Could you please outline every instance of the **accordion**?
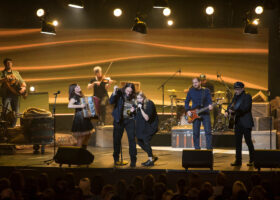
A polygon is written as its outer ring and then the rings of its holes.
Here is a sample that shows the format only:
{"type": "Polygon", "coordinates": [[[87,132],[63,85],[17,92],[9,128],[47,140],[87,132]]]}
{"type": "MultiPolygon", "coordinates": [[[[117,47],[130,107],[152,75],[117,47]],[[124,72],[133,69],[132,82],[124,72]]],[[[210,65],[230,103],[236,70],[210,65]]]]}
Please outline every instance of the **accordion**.
{"type": "Polygon", "coordinates": [[[83,109],[82,111],[84,119],[85,118],[98,118],[99,114],[99,107],[100,99],[98,97],[94,96],[88,96],[90,97],[85,97],[81,98],[80,97],[81,103],[86,105],[83,109]]]}

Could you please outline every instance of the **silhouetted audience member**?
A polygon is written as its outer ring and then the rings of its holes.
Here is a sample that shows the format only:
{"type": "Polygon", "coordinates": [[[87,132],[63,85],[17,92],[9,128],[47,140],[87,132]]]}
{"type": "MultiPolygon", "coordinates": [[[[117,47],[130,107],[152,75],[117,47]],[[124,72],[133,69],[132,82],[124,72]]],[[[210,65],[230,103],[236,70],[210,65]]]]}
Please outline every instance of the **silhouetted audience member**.
{"type": "Polygon", "coordinates": [[[232,199],[236,200],[240,200],[237,198],[239,198],[243,197],[245,191],[246,195],[247,193],[247,189],[243,182],[238,180],[239,181],[235,181],[232,187],[232,199]],[[243,190],[244,192],[242,192],[243,190]]]}
{"type": "Polygon", "coordinates": [[[125,180],[123,179],[119,180],[115,185],[115,193],[119,198],[121,200],[125,200],[126,198],[127,188],[127,184],[125,180]]]}
{"type": "Polygon", "coordinates": [[[144,177],[144,182],[143,187],[144,185],[144,189],[143,191],[145,195],[149,198],[153,198],[153,189],[155,181],[155,179],[153,175],[149,174],[144,177]]]}
{"type": "Polygon", "coordinates": [[[101,199],[101,195],[102,189],[104,185],[104,181],[102,177],[103,176],[98,175],[96,177],[95,175],[91,181],[91,186],[94,199],[98,200],[101,199]]]}
{"type": "Polygon", "coordinates": [[[108,199],[110,195],[111,196],[114,196],[111,194],[114,194],[114,187],[110,184],[105,185],[102,189],[101,196],[102,199],[108,199]]]}
{"type": "Polygon", "coordinates": [[[199,191],[200,193],[199,189],[195,188],[197,187],[192,187],[194,188],[191,188],[188,192],[186,196],[187,196],[188,200],[197,200],[199,196],[199,191]]]}
{"type": "Polygon", "coordinates": [[[82,191],[82,193],[83,199],[87,200],[91,200],[93,197],[93,195],[91,191],[91,183],[89,178],[82,178],[81,180],[80,178],[79,187],[82,191]]]}
{"type": "Polygon", "coordinates": [[[249,198],[250,196],[250,200],[265,200],[266,198],[266,192],[264,188],[260,185],[258,185],[254,187],[253,188],[250,193],[249,198]]]}
{"type": "Polygon", "coordinates": [[[165,184],[167,186],[168,186],[166,174],[160,174],[158,177],[158,182],[165,184]]]}
{"type": "Polygon", "coordinates": [[[162,200],[171,200],[172,199],[174,195],[172,191],[173,190],[168,190],[164,192],[162,198],[162,200]]]}
{"type": "Polygon", "coordinates": [[[161,183],[158,183],[158,182],[154,184],[153,193],[154,193],[153,197],[154,195],[153,199],[156,200],[162,200],[162,197],[165,191],[166,191],[166,187],[165,184],[161,183]]]}
{"type": "Polygon", "coordinates": [[[143,178],[141,176],[138,176],[134,177],[134,178],[132,182],[132,183],[135,187],[136,191],[136,193],[142,193],[143,191],[143,178]]]}
{"type": "Polygon", "coordinates": [[[193,188],[197,188],[199,191],[201,187],[201,179],[199,174],[197,173],[191,173],[189,177],[189,189],[193,188]]]}
{"type": "Polygon", "coordinates": [[[39,192],[42,192],[40,193],[45,192],[43,191],[50,187],[49,181],[49,177],[47,173],[41,173],[38,178],[38,188],[39,192]]]}
{"type": "Polygon", "coordinates": [[[176,191],[174,195],[184,195],[186,191],[186,180],[184,179],[179,179],[176,184],[176,191]]]}

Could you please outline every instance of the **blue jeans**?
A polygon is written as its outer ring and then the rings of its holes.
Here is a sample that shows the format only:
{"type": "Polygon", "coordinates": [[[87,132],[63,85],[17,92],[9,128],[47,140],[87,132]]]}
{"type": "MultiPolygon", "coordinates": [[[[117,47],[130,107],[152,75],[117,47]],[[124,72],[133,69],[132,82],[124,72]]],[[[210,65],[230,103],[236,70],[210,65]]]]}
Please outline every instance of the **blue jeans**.
{"type": "MultiPolygon", "coordinates": [[[[3,109],[3,113],[2,113],[5,119],[6,119],[6,116],[9,104],[10,104],[11,108],[11,110],[15,112],[15,114],[18,114],[19,112],[19,97],[17,96],[13,96],[15,97],[2,98],[3,109]]],[[[11,123],[11,127],[15,127],[17,122],[17,117],[15,117],[11,123]]]]}
{"type": "Polygon", "coordinates": [[[200,130],[201,122],[202,122],[204,127],[206,139],[206,148],[208,149],[212,149],[212,141],[211,124],[210,115],[208,114],[204,114],[199,116],[201,117],[193,122],[193,141],[195,149],[200,149],[200,130]]]}

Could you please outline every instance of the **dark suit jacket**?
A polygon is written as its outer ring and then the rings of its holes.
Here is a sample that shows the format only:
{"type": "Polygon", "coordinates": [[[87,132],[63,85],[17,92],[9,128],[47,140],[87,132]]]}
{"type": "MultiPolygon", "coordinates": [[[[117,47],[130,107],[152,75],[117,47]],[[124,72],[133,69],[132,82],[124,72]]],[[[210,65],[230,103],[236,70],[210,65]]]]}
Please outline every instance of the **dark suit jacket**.
{"type": "Polygon", "coordinates": [[[237,126],[247,128],[252,128],[254,125],[251,109],[252,109],[252,98],[250,94],[244,92],[239,95],[234,95],[233,99],[231,103],[228,108],[229,109],[234,102],[234,105],[232,109],[233,110],[235,111],[236,118],[235,116],[235,126],[237,126]]]}

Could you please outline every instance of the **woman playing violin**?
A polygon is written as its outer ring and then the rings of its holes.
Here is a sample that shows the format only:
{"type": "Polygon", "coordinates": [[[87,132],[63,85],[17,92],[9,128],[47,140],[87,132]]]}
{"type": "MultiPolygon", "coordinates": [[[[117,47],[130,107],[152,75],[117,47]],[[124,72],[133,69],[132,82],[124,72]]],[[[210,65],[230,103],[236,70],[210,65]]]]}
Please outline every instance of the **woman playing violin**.
{"type": "Polygon", "coordinates": [[[102,73],[102,68],[99,66],[95,66],[93,69],[95,76],[93,79],[91,79],[89,83],[87,88],[90,89],[94,88],[93,89],[93,95],[99,98],[100,100],[100,114],[99,121],[100,125],[104,125],[105,121],[106,111],[106,107],[108,104],[108,100],[109,98],[107,90],[109,88],[113,81],[109,78],[104,76],[102,73]]]}

